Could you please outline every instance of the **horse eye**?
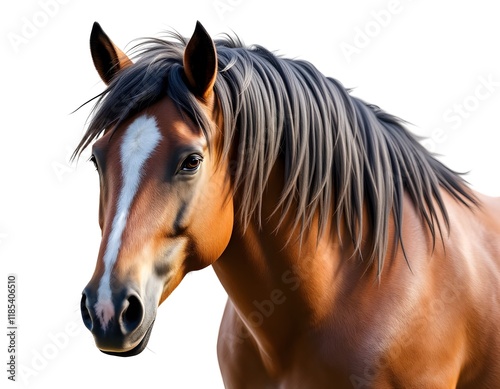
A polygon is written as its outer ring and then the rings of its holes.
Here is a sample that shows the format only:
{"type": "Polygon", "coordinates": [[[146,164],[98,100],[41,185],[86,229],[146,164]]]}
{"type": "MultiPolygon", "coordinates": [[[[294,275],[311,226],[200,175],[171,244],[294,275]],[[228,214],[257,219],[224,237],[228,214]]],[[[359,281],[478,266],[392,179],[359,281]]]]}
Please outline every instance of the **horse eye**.
{"type": "Polygon", "coordinates": [[[94,155],[91,155],[90,159],[89,157],[89,162],[90,160],[93,164],[96,170],[98,171],[98,165],[96,159],[94,155]]]}
{"type": "Polygon", "coordinates": [[[183,162],[180,170],[187,173],[193,173],[197,171],[201,165],[203,159],[200,155],[196,154],[191,154],[193,155],[188,156],[183,162]]]}

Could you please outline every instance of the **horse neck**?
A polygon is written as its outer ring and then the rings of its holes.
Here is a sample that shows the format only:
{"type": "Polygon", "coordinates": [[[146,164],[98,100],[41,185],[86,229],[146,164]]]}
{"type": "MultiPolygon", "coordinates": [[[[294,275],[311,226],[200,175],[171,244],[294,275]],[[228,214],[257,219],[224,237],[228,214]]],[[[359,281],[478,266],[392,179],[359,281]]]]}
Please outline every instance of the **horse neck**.
{"type": "MultiPolygon", "coordinates": [[[[281,192],[280,177],[284,177],[279,166],[273,172],[270,178],[262,208],[262,225],[258,224],[255,217],[245,228],[239,224],[236,218],[232,236],[227,248],[220,258],[213,265],[215,271],[246,328],[264,351],[272,359],[289,344],[289,339],[303,327],[320,321],[330,313],[332,301],[336,298],[337,289],[333,286],[340,281],[337,277],[344,277],[347,273],[342,269],[347,263],[341,259],[350,255],[345,251],[353,248],[342,248],[337,234],[326,229],[319,240],[316,220],[299,241],[300,229],[290,227],[293,223],[293,209],[280,225],[280,213],[274,211],[281,192]]],[[[234,199],[235,209],[238,205],[237,194],[234,199]]]]}

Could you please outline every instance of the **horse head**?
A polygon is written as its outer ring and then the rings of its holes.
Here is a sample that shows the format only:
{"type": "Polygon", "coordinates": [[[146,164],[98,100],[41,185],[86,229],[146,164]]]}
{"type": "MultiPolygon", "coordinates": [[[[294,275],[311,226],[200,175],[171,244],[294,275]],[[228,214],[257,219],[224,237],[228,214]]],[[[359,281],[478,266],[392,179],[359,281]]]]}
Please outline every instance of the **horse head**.
{"type": "MultiPolygon", "coordinates": [[[[217,57],[213,41],[199,22],[192,37],[186,45],[182,59],[175,64],[170,81],[151,78],[135,86],[135,92],[144,87],[163,88],[165,82],[182,91],[184,95],[196,108],[198,116],[182,111],[167,92],[152,104],[137,104],[121,120],[111,119],[102,130],[104,134],[92,145],[92,158],[100,178],[99,223],[103,234],[94,274],[82,293],[81,310],[85,325],[91,331],[100,350],[107,353],[124,356],[137,354],[145,348],[155,319],[157,308],[170,294],[188,272],[206,267],[214,262],[224,250],[230,239],[233,225],[233,207],[227,175],[227,166],[218,156],[220,144],[213,88],[217,72],[217,57]],[[199,121],[205,123],[202,130],[199,121]]],[[[91,53],[96,68],[101,78],[108,86],[108,112],[104,109],[101,115],[113,116],[113,111],[125,105],[131,97],[128,83],[136,65],[109,39],[97,23],[91,35],[91,53]]]]}

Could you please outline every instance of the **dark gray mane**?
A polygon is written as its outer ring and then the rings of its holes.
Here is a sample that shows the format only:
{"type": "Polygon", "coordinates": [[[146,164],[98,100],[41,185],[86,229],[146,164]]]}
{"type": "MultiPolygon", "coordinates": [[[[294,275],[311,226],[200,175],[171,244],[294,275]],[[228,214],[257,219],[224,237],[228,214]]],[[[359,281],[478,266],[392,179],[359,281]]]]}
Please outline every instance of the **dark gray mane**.
{"type": "MultiPolygon", "coordinates": [[[[352,96],[338,81],[324,76],[309,62],[281,58],[259,46],[244,47],[238,39],[226,37],[216,42],[219,66],[215,89],[224,121],[224,155],[234,159],[232,174],[234,190],[238,191],[240,202],[238,212],[239,219],[245,227],[253,217],[261,223],[261,205],[271,171],[278,158],[282,159],[285,169],[284,186],[276,208],[282,216],[291,210],[296,213],[295,224],[304,232],[311,224],[315,213],[318,217],[321,232],[328,222],[333,224],[335,230],[344,223],[359,254],[361,246],[362,231],[367,228],[371,235],[369,263],[375,262],[380,275],[389,242],[388,230],[389,220],[392,211],[396,229],[393,244],[401,243],[403,192],[407,193],[430,229],[434,240],[443,232],[437,217],[442,214],[448,229],[448,215],[439,188],[443,188],[455,199],[467,205],[475,204],[475,199],[460,176],[433,158],[404,127],[401,120],[352,96]],[[362,218],[365,205],[368,217],[362,218]]],[[[209,122],[197,101],[188,89],[183,77],[182,60],[187,39],[171,33],[170,40],[151,39],[139,44],[136,64],[122,71],[98,98],[88,129],[74,153],[78,155],[106,129],[115,127],[126,118],[168,95],[180,109],[200,126],[209,140],[211,131],[209,122]]]]}

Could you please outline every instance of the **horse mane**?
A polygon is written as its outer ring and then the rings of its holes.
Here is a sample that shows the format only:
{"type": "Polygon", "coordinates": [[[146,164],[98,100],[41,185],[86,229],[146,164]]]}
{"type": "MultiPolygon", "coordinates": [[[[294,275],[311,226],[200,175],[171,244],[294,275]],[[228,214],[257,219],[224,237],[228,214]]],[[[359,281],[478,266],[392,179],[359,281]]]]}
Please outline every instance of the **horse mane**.
{"type": "MultiPolygon", "coordinates": [[[[403,193],[407,193],[431,232],[434,246],[437,233],[442,236],[439,213],[449,230],[449,218],[439,188],[444,188],[454,199],[468,206],[476,203],[476,199],[459,174],[449,169],[431,155],[405,127],[402,120],[351,95],[337,80],[323,76],[310,62],[282,58],[260,46],[245,47],[238,38],[226,36],[216,41],[219,70],[214,89],[223,118],[223,156],[233,158],[231,174],[234,188],[241,200],[236,214],[244,227],[253,219],[261,223],[261,210],[266,186],[275,162],[281,157],[284,165],[284,185],[275,211],[282,214],[280,224],[289,210],[295,212],[294,226],[300,226],[301,238],[317,214],[320,234],[330,222],[336,230],[344,223],[357,253],[361,255],[362,233],[367,227],[371,234],[368,264],[375,264],[380,276],[389,241],[388,225],[392,213],[395,225],[394,245],[402,244],[403,193]],[[365,209],[368,218],[362,218],[365,209]]],[[[105,91],[97,97],[88,128],[74,153],[76,157],[106,129],[115,128],[128,117],[168,95],[182,112],[201,127],[208,141],[213,130],[201,107],[185,83],[182,66],[183,54],[188,39],[171,32],[167,39],[148,39],[136,46],[136,63],[118,74],[105,91]]]]}

